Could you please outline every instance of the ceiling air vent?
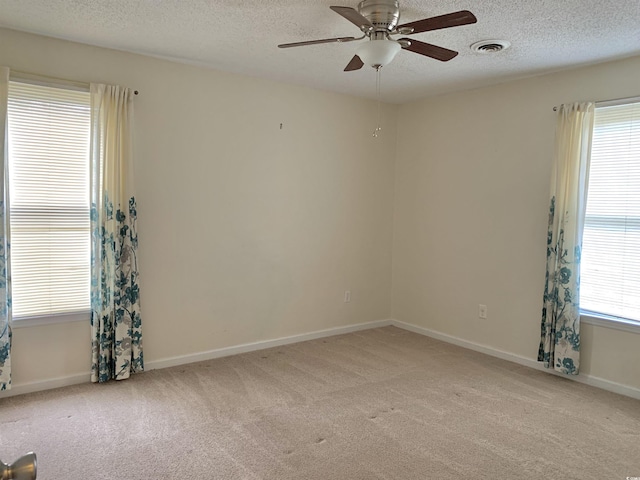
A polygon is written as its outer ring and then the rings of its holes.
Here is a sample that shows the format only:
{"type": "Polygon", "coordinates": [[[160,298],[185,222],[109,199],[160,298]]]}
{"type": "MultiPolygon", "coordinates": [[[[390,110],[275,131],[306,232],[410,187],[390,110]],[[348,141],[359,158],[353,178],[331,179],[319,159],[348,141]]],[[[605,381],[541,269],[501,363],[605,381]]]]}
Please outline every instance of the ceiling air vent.
{"type": "Polygon", "coordinates": [[[496,53],[506,49],[510,47],[510,42],[502,40],[486,40],[472,44],[470,48],[475,52],[486,54],[496,53]]]}

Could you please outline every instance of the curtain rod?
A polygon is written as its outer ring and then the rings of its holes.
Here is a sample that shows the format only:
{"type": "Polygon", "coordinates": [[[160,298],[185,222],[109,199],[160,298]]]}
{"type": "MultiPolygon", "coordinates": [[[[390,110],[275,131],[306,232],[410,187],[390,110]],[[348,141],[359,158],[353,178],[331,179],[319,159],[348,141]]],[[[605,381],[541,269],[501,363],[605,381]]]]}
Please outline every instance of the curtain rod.
{"type": "MultiPolygon", "coordinates": [[[[19,79],[37,82],[45,84],[55,84],[62,85],[79,90],[88,90],[91,83],[74,81],[51,76],[36,74],[14,70],[10,70],[10,75],[19,79]]],[[[139,95],[139,90],[133,90],[134,95],[139,95]]]]}
{"type": "MultiPolygon", "coordinates": [[[[605,100],[597,101],[595,103],[597,107],[611,106],[623,103],[631,103],[640,102],[640,96],[633,97],[628,97],[609,100],[605,100]]],[[[554,106],[553,109],[554,112],[558,110],[559,106],[554,106]]]]}

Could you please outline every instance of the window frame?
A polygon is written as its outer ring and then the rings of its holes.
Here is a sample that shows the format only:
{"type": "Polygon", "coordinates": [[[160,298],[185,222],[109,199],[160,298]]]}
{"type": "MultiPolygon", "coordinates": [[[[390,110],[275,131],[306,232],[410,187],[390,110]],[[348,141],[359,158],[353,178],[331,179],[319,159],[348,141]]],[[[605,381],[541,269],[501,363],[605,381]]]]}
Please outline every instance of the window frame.
{"type": "MultiPolygon", "coordinates": [[[[86,322],[90,322],[91,318],[91,309],[83,310],[84,311],[44,315],[23,316],[18,318],[11,318],[11,328],[21,328],[68,323],[86,322]]],[[[86,83],[33,74],[22,72],[17,72],[12,70],[9,77],[9,81],[42,86],[85,92],[90,92],[90,84],[86,83]]]]}
{"type": "Polygon", "coordinates": [[[631,319],[610,316],[597,312],[593,312],[580,309],[580,319],[581,323],[618,330],[633,333],[640,334],[640,323],[631,319]]]}
{"type": "Polygon", "coordinates": [[[84,312],[65,314],[47,315],[37,316],[21,317],[17,319],[12,319],[11,327],[14,329],[17,328],[22,328],[46,325],[61,324],[66,323],[89,322],[91,319],[91,311],[84,312]]]}
{"type": "MultiPolygon", "coordinates": [[[[631,333],[640,334],[640,321],[606,314],[601,312],[596,312],[580,308],[580,322],[587,324],[607,328],[618,330],[631,333]]],[[[606,107],[623,105],[640,102],[640,96],[634,97],[618,99],[606,101],[596,102],[595,109],[606,107]]]]}

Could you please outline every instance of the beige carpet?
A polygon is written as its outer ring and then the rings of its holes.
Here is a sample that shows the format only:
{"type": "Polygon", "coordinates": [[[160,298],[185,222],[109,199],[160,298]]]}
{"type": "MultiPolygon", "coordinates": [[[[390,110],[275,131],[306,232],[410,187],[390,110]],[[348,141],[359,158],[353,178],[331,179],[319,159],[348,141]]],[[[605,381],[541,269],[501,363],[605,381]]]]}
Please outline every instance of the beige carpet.
{"type": "Polygon", "coordinates": [[[572,479],[623,480],[628,476],[640,476],[640,402],[460,348],[392,327],[387,327],[137,375],[128,381],[99,385],[83,385],[0,400],[0,458],[6,461],[32,449],[39,455],[39,480],[137,479],[294,479],[298,480],[413,479],[572,479]]]}

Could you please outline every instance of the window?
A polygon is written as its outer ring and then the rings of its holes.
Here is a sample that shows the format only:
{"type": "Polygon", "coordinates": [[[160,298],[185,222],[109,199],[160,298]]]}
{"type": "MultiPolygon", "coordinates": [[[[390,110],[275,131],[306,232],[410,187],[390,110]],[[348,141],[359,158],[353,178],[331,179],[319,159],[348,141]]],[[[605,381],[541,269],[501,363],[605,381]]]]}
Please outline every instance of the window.
{"type": "Polygon", "coordinates": [[[585,221],[581,267],[581,308],[588,312],[640,322],[640,103],[596,107],[589,177],[588,198],[585,221]]]}
{"type": "Polygon", "coordinates": [[[12,302],[13,316],[17,321],[31,317],[46,317],[74,314],[86,314],[90,309],[90,231],[89,208],[89,164],[90,98],[88,92],[56,87],[11,81],[9,85],[8,122],[12,302]]]}

